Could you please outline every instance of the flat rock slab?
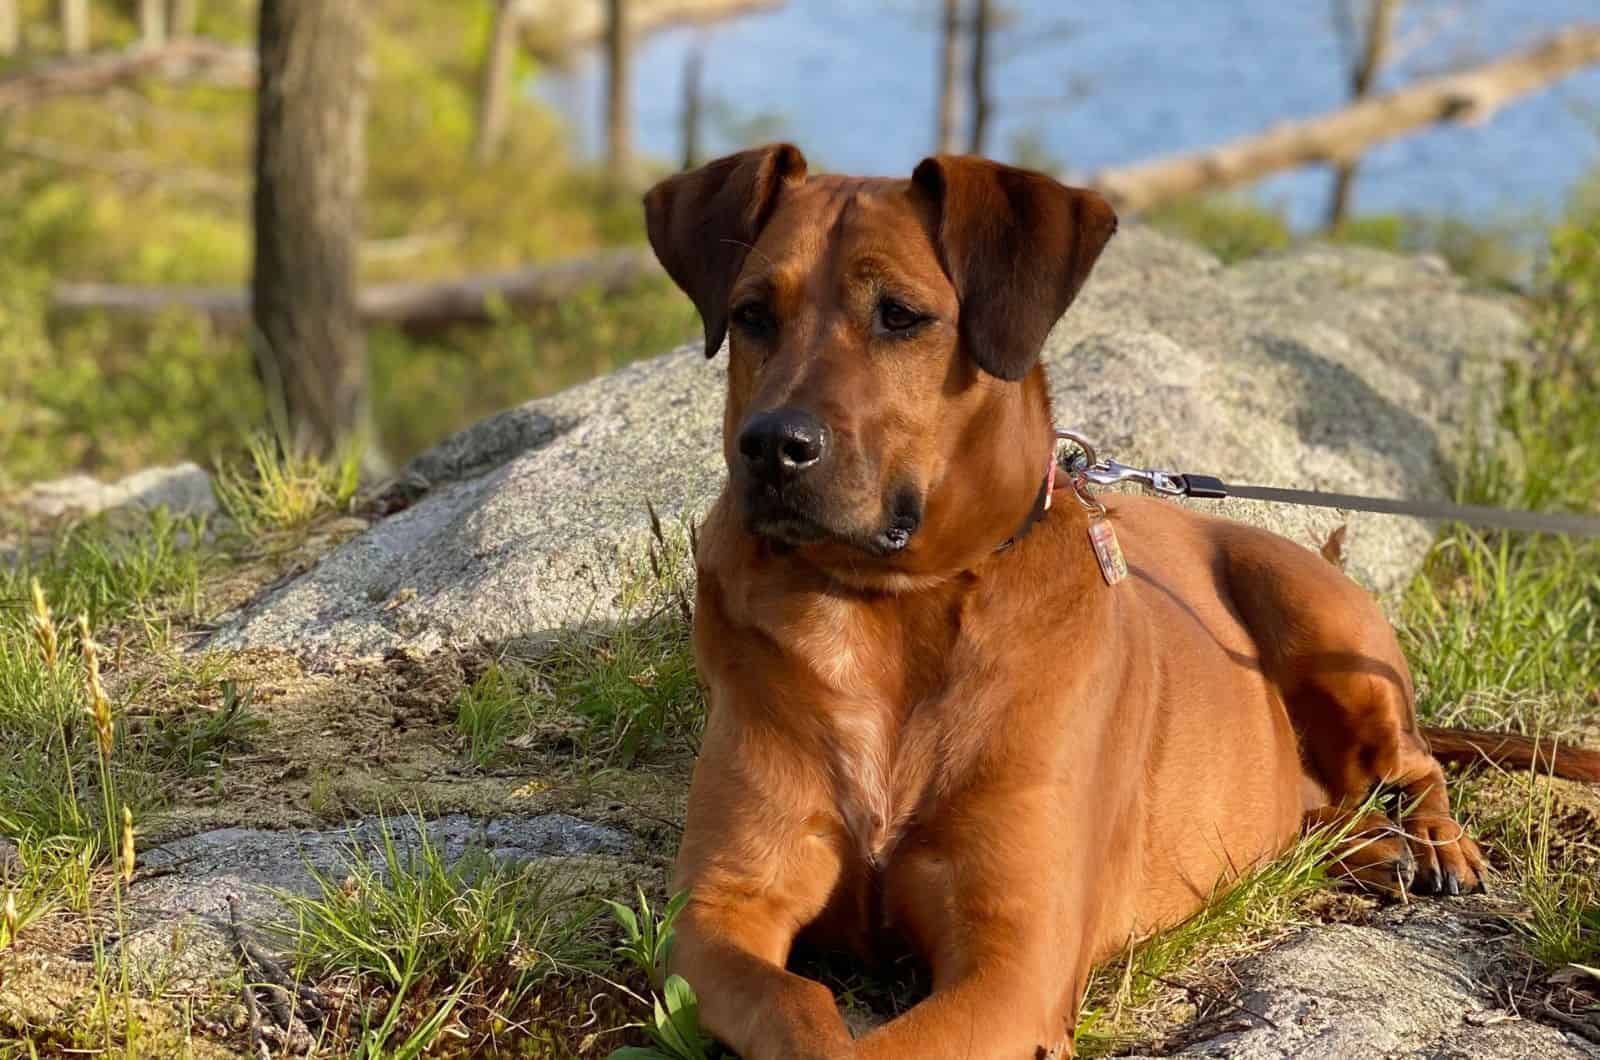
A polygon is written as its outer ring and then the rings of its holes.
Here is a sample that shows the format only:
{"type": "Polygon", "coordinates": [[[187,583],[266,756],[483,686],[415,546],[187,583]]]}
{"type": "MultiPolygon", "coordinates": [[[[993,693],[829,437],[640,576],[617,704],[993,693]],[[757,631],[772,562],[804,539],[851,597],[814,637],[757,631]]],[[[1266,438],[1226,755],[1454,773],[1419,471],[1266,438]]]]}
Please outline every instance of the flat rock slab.
{"type": "MultiPolygon", "coordinates": [[[[281,919],[285,912],[275,892],[316,894],[314,873],[341,878],[359,861],[381,868],[387,836],[404,861],[420,848],[419,830],[410,818],[383,820],[368,819],[343,828],[320,831],[278,831],[244,828],[217,829],[169,842],[139,854],[140,873],[130,888],[126,907],[130,928],[123,941],[135,964],[153,979],[207,983],[233,972],[228,930],[228,896],[238,896],[242,920],[256,928],[281,919]]],[[[481,849],[507,864],[598,856],[620,857],[629,853],[635,844],[626,833],[560,813],[534,816],[479,819],[454,814],[425,822],[428,844],[448,863],[458,861],[469,849],[481,849]]]]}
{"type": "Polygon", "coordinates": [[[1337,925],[1314,927],[1232,969],[1241,983],[1231,1000],[1238,1006],[1210,1026],[1197,1027],[1180,1036],[1189,1043],[1167,1056],[1245,1060],[1345,1060],[1362,1057],[1426,1060],[1598,1060],[1600,1048],[1580,1037],[1507,1011],[1495,988],[1513,974],[1505,940],[1489,934],[1449,904],[1428,902],[1369,926],[1337,925]]]}
{"type": "Polygon", "coordinates": [[[70,516],[89,516],[122,509],[152,509],[163,506],[173,514],[212,514],[218,509],[209,474],[196,464],[186,462],[175,465],[147,468],[114,482],[104,482],[82,473],[31,485],[13,497],[11,503],[25,515],[38,519],[49,520],[70,516]]]}
{"type": "MultiPolygon", "coordinates": [[[[1229,267],[1192,246],[1134,227],[1118,235],[1078,303],[1049,339],[1045,355],[1054,385],[1058,422],[1081,427],[1120,460],[1216,474],[1231,481],[1447,500],[1453,471],[1448,462],[1504,360],[1525,356],[1525,327],[1509,299],[1470,293],[1440,263],[1354,248],[1313,247],[1229,267]]],[[[211,641],[213,646],[278,648],[326,658],[539,640],[571,625],[616,621],[627,558],[638,555],[648,534],[647,500],[666,518],[692,518],[709,504],[724,478],[720,441],[725,355],[707,364],[696,349],[686,348],[503,413],[462,432],[412,464],[404,481],[420,500],[328,554],[315,568],[232,615],[211,641]]],[[[1349,572],[1376,591],[1393,590],[1413,572],[1431,540],[1431,529],[1409,520],[1244,502],[1196,502],[1316,546],[1345,521],[1349,572]]]]}

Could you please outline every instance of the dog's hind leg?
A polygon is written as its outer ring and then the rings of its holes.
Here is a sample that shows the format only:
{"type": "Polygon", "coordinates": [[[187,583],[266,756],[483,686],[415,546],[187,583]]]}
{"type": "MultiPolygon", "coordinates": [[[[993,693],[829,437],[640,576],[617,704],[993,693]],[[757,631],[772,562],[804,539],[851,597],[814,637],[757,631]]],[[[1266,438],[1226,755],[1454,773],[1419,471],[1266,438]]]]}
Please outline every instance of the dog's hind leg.
{"type": "Polygon", "coordinates": [[[1414,715],[1412,678],[1392,628],[1372,597],[1317,555],[1290,543],[1241,529],[1227,558],[1229,592],[1260,648],[1262,669],[1277,686],[1299,740],[1303,771],[1327,798],[1305,803],[1308,811],[1324,806],[1348,814],[1357,812],[1375,791],[1391,792],[1397,798],[1391,814],[1415,865],[1409,868],[1391,836],[1370,837],[1369,821],[1361,821],[1356,835],[1371,841],[1365,855],[1349,855],[1361,863],[1363,879],[1377,872],[1373,859],[1389,856],[1397,885],[1411,871],[1414,892],[1456,894],[1480,888],[1486,865],[1479,847],[1452,818],[1442,765],[1432,756],[1414,715]]]}
{"type": "MultiPolygon", "coordinates": [[[[1397,834],[1383,834],[1370,817],[1355,824],[1348,847],[1367,846],[1365,852],[1350,851],[1343,855],[1362,868],[1355,876],[1369,883],[1383,871],[1393,872],[1395,884],[1417,893],[1453,895],[1481,889],[1486,864],[1480,849],[1452,817],[1444,773],[1415,724],[1410,697],[1410,684],[1397,648],[1392,653],[1361,655],[1359,663],[1311,663],[1303,683],[1285,699],[1300,739],[1308,773],[1327,791],[1329,811],[1355,813],[1376,789],[1392,793],[1395,803],[1391,811],[1397,834]],[[1390,868],[1381,871],[1375,863],[1386,858],[1390,868]],[[1410,857],[1398,851],[1402,840],[1410,857]]],[[[1328,659],[1345,657],[1345,653],[1329,653],[1328,659]]]]}

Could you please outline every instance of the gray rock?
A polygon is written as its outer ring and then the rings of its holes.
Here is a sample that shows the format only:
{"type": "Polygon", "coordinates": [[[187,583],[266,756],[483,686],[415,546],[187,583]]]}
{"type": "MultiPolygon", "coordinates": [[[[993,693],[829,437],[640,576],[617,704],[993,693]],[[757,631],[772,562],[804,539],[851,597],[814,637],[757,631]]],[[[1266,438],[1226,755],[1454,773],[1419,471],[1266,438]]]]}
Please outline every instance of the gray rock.
{"type": "MultiPolygon", "coordinates": [[[[130,927],[121,944],[143,976],[151,981],[205,983],[232,972],[227,900],[231,894],[239,897],[240,917],[255,928],[282,919],[284,912],[275,892],[316,894],[315,873],[342,878],[358,859],[381,868],[386,833],[404,859],[413,855],[421,845],[418,831],[410,819],[383,821],[368,819],[347,827],[323,831],[277,831],[228,827],[174,840],[140,854],[141,873],[130,887],[126,909],[130,927]]],[[[482,820],[456,814],[425,822],[428,842],[446,862],[455,862],[469,849],[482,849],[507,864],[586,855],[623,855],[632,849],[632,839],[618,830],[558,813],[482,820]]]]}
{"type": "MultiPolygon", "coordinates": [[[[1423,261],[1358,249],[1315,247],[1227,268],[1192,246],[1135,227],[1118,236],[1078,304],[1053,334],[1046,349],[1060,423],[1080,426],[1120,460],[1212,473],[1233,481],[1437,499],[1449,496],[1453,453],[1469,421],[1475,390],[1491,384],[1501,361],[1524,355],[1524,327],[1508,300],[1465,292],[1460,281],[1423,261]]],[[[725,357],[708,364],[688,347],[502,414],[451,439],[413,464],[408,478],[430,493],[336,550],[311,571],[247,607],[218,632],[214,646],[287,648],[312,656],[358,655],[540,638],[573,623],[616,619],[623,558],[639,550],[647,532],[646,499],[665,516],[694,516],[713,498],[722,478],[720,423],[725,357]]],[[[1347,557],[1350,573],[1377,591],[1394,590],[1415,569],[1432,535],[1415,521],[1239,502],[1212,509],[1271,528],[1312,546],[1348,520],[1347,557]]]]}
{"type": "Polygon", "coordinates": [[[1600,1050],[1583,1039],[1507,1011],[1495,988],[1509,975],[1506,943],[1439,903],[1425,903],[1374,926],[1333,925],[1311,929],[1235,968],[1241,986],[1233,997],[1239,1008],[1224,1015],[1217,1026],[1195,1028],[1183,1035],[1189,1043],[1169,1055],[1244,1060],[1344,1060],[1351,1057],[1508,1060],[1597,1060],[1600,1050]]]}
{"type": "Polygon", "coordinates": [[[13,504],[26,515],[42,519],[54,519],[69,515],[86,516],[123,509],[150,509],[164,507],[174,514],[210,514],[218,509],[208,473],[195,464],[186,462],[177,465],[149,468],[112,483],[102,482],[90,476],[79,474],[30,486],[13,498],[13,504]]]}

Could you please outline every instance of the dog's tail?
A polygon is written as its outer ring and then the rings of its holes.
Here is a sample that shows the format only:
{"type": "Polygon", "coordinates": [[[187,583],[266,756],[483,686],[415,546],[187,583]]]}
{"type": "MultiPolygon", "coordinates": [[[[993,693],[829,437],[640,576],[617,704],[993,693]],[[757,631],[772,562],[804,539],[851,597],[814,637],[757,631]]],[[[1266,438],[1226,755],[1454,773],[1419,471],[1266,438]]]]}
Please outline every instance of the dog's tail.
{"type": "Polygon", "coordinates": [[[1600,783],[1600,751],[1562,744],[1549,738],[1533,738],[1515,734],[1423,726],[1422,731],[1434,756],[1442,762],[1465,764],[1486,762],[1516,769],[1532,770],[1572,780],[1600,783]]]}

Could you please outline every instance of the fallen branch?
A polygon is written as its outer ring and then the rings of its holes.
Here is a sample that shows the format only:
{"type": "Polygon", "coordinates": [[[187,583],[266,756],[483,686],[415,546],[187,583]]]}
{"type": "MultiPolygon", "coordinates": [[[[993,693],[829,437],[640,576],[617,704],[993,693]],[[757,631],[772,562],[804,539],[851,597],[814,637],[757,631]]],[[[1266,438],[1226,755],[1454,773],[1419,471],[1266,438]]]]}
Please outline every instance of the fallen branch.
{"type": "Polygon", "coordinates": [[[255,84],[256,60],[252,50],[203,39],[181,39],[158,47],[133,49],[66,60],[25,69],[0,78],[0,112],[62,96],[94,94],[128,81],[154,76],[166,80],[202,80],[231,87],[251,87],[255,84]]]}
{"type": "MultiPolygon", "coordinates": [[[[586,257],[499,272],[471,275],[452,280],[374,285],[361,290],[357,304],[363,321],[425,331],[459,323],[479,323],[492,321],[496,302],[520,309],[556,303],[589,288],[597,288],[604,294],[614,294],[659,273],[659,266],[647,248],[624,248],[586,257]]],[[[148,315],[179,308],[201,312],[221,322],[240,322],[249,312],[248,296],[244,290],[215,288],[158,288],[86,283],[56,285],[51,294],[54,309],[70,311],[100,310],[148,315]]]]}
{"type": "MultiPolygon", "coordinates": [[[[605,29],[604,5],[597,3],[574,4],[567,0],[519,0],[513,14],[521,24],[525,45],[535,56],[557,62],[570,59],[575,50],[603,45],[605,29]]],[[[785,0],[655,0],[651,3],[633,5],[639,9],[629,14],[630,32],[640,39],[660,31],[690,25],[707,25],[738,16],[771,10],[782,6],[785,0]]]]}
{"type": "Polygon", "coordinates": [[[110,176],[118,180],[141,185],[162,184],[177,185],[195,193],[210,196],[231,204],[244,200],[249,192],[244,181],[206,170],[184,167],[169,167],[136,152],[101,153],[83,149],[69,143],[22,137],[12,137],[0,143],[0,154],[10,154],[68,168],[110,176]]]}
{"type": "Polygon", "coordinates": [[[1259,134],[1195,153],[1103,170],[1089,181],[1122,210],[1139,210],[1181,197],[1252,181],[1277,171],[1311,163],[1337,163],[1352,160],[1371,147],[1430,124],[1446,122],[1481,123],[1506,104],[1600,60],[1600,26],[1592,25],[1567,28],[1524,51],[1454,74],[1426,79],[1334,112],[1301,121],[1285,123],[1259,134]]]}

